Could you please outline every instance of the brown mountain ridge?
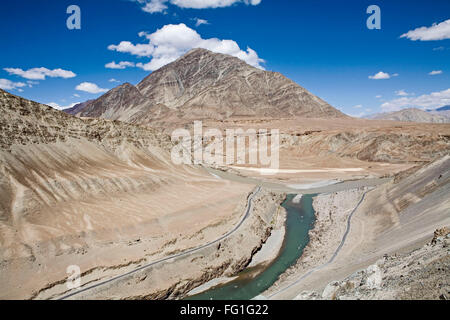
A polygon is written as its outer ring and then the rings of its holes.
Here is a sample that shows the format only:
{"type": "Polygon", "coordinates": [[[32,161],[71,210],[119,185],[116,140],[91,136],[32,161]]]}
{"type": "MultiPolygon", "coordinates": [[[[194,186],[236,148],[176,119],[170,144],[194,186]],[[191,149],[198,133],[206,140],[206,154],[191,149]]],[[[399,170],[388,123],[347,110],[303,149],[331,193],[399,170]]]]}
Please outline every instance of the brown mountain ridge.
{"type": "Polygon", "coordinates": [[[136,86],[126,83],[111,90],[94,101],[88,102],[81,109],[78,107],[65,111],[71,114],[86,117],[96,117],[142,124],[147,124],[162,118],[166,121],[181,119],[212,119],[217,120],[246,117],[266,117],[270,118],[289,117],[316,118],[345,118],[345,115],[321,99],[279,73],[262,70],[251,66],[239,59],[228,55],[215,53],[204,49],[193,49],[182,57],[152,73],[136,86]]]}

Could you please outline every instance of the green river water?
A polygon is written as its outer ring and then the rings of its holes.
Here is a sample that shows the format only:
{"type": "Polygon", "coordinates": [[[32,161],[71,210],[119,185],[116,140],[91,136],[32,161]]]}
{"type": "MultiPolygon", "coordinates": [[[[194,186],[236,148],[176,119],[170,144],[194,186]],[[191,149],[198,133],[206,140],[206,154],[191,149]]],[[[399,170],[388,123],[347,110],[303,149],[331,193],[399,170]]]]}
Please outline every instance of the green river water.
{"type": "Polygon", "coordinates": [[[296,195],[289,195],[283,204],[287,212],[286,223],[286,231],[283,246],[276,260],[266,267],[262,269],[259,267],[249,268],[240,273],[236,279],[225,284],[217,286],[197,295],[189,297],[185,300],[249,300],[259,295],[270,287],[278,278],[283,273],[298,260],[309,241],[308,231],[313,227],[315,220],[315,213],[312,206],[313,198],[317,195],[303,195],[300,203],[296,204],[291,201],[296,195]]]}

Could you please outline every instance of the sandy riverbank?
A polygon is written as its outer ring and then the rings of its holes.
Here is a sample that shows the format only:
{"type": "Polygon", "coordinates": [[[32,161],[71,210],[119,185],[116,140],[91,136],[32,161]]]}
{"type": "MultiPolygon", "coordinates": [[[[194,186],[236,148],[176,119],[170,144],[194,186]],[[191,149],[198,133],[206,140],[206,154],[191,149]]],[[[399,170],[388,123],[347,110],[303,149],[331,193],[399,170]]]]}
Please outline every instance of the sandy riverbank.
{"type": "Polygon", "coordinates": [[[286,214],[286,210],[280,206],[277,215],[274,220],[274,227],[272,231],[270,236],[260,250],[253,257],[251,262],[248,267],[253,267],[264,264],[268,264],[277,258],[283,245],[285,235],[286,231],[285,226],[286,214]]]}
{"type": "Polygon", "coordinates": [[[329,194],[318,195],[313,201],[313,206],[316,213],[316,221],[313,229],[309,231],[310,240],[301,257],[295,265],[288,269],[270,289],[263,293],[264,296],[268,296],[281,290],[285,287],[295,282],[309,271],[329,261],[338,247],[346,230],[347,221],[350,214],[367,188],[360,188],[346,191],[342,191],[329,194]]]}
{"type": "Polygon", "coordinates": [[[232,277],[221,277],[213,279],[201,285],[190,291],[187,295],[187,296],[191,296],[199,294],[208,290],[214,287],[230,282],[236,279],[238,277],[236,276],[232,277]]]}

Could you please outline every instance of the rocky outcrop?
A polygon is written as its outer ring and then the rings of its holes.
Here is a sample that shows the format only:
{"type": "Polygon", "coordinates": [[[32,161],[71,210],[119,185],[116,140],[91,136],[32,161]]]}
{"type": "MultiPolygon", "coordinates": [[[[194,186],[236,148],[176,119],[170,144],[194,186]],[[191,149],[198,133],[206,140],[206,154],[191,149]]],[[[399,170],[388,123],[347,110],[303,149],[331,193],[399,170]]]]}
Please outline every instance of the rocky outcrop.
{"type": "Polygon", "coordinates": [[[450,238],[449,229],[445,227],[436,231],[433,240],[423,247],[406,254],[387,255],[365,269],[357,272],[341,281],[335,281],[328,284],[321,294],[314,292],[305,291],[296,297],[297,300],[323,299],[328,300],[364,300],[385,299],[406,300],[437,299],[450,300],[450,284],[447,279],[450,269],[450,238]]]}
{"type": "Polygon", "coordinates": [[[21,98],[8,93],[0,89],[0,128],[0,150],[9,151],[13,145],[45,144],[68,141],[68,139],[85,140],[105,145],[114,149],[126,141],[138,147],[143,147],[157,146],[169,148],[171,146],[170,137],[150,128],[128,124],[117,121],[109,121],[101,119],[79,119],[45,105],[21,98]]]}

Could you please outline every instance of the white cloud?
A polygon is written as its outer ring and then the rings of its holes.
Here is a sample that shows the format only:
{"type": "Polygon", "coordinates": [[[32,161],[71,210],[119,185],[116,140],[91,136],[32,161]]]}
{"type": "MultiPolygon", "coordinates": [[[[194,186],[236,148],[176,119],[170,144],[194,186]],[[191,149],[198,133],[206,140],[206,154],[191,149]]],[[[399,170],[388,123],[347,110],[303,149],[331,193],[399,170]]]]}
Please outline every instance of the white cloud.
{"type": "Polygon", "coordinates": [[[248,5],[256,5],[260,4],[261,0],[224,0],[170,0],[171,4],[175,5],[182,8],[204,9],[207,8],[221,8],[230,6],[236,3],[242,2],[248,5]]]}
{"type": "Polygon", "coordinates": [[[124,69],[128,67],[133,67],[136,65],[132,62],[126,61],[122,61],[117,64],[116,63],[114,60],[113,62],[107,63],[105,66],[105,68],[114,69],[124,69]]]}
{"type": "MultiPolygon", "coordinates": [[[[109,50],[116,51],[124,53],[130,53],[137,56],[143,57],[147,57],[151,56],[154,50],[154,46],[147,44],[139,44],[135,45],[128,41],[123,41],[116,45],[109,45],[108,48],[109,50]]],[[[140,33],[141,36],[144,33],[140,33]]]]}
{"type": "Polygon", "coordinates": [[[63,78],[72,78],[77,75],[71,71],[64,70],[59,68],[51,70],[43,67],[40,68],[33,68],[25,71],[19,68],[4,68],[4,70],[11,74],[17,75],[30,80],[44,80],[48,77],[52,77],[54,78],[58,77],[63,78]]]}
{"type": "Polygon", "coordinates": [[[62,110],[66,109],[71,108],[77,104],[81,103],[80,102],[76,102],[71,104],[67,106],[62,106],[54,102],[50,102],[50,103],[45,104],[53,108],[58,110],[62,110]]]}
{"type": "Polygon", "coordinates": [[[352,108],[356,108],[359,109],[363,107],[360,103],[359,105],[352,106],[354,107],[352,108]]]}
{"type": "Polygon", "coordinates": [[[27,82],[26,80],[28,87],[32,88],[34,86],[32,85],[37,85],[40,83],[37,81],[28,80],[27,82]]]}
{"type": "Polygon", "coordinates": [[[80,95],[75,93],[76,94],[73,94],[74,97],[78,97],[79,99],[80,95]]]}
{"type": "Polygon", "coordinates": [[[135,65],[147,71],[153,71],[175,60],[193,48],[203,48],[218,53],[228,54],[239,58],[252,66],[263,69],[261,65],[265,60],[259,58],[257,52],[248,47],[246,51],[240,49],[239,45],[234,40],[223,40],[216,38],[204,39],[194,30],[182,23],[177,25],[170,24],[164,26],[151,34],[144,32],[140,32],[138,36],[146,37],[149,43],[135,45],[127,41],[123,41],[118,46],[110,45],[109,49],[132,54],[138,56],[147,56],[152,59],[147,63],[139,63],[135,65]],[[137,50],[137,47],[141,49],[146,48],[144,55],[142,50],[137,50]]]}
{"type": "Polygon", "coordinates": [[[386,79],[390,79],[392,77],[398,76],[398,74],[396,73],[391,75],[382,71],[381,71],[376,74],[368,77],[370,78],[368,79],[379,80],[386,79]]]}
{"type": "Polygon", "coordinates": [[[400,90],[398,91],[397,91],[394,93],[398,96],[408,96],[409,94],[404,90],[400,90]]]}
{"type": "Polygon", "coordinates": [[[382,95],[377,95],[376,98],[380,99],[381,97],[382,99],[382,95]]]}
{"type": "Polygon", "coordinates": [[[82,91],[94,94],[106,92],[109,90],[98,87],[98,85],[94,83],[86,82],[84,82],[80,84],[74,88],[79,91],[82,91]]]}
{"type": "Polygon", "coordinates": [[[450,104],[450,87],[449,89],[437,92],[433,92],[429,94],[425,94],[417,97],[404,97],[396,99],[383,103],[380,107],[386,112],[397,111],[403,108],[408,108],[413,107],[427,109],[432,109],[444,106],[450,104]]]}
{"type": "Polygon", "coordinates": [[[429,75],[438,75],[443,73],[443,71],[441,70],[434,70],[430,72],[429,75]]]}
{"type": "Polygon", "coordinates": [[[168,3],[177,6],[181,8],[200,9],[213,8],[219,8],[228,7],[233,5],[237,3],[244,3],[247,5],[251,5],[255,6],[260,4],[262,0],[134,0],[142,5],[142,10],[146,12],[151,13],[165,12],[168,8],[168,3]]]}
{"type": "Polygon", "coordinates": [[[196,27],[199,27],[201,25],[207,25],[210,23],[207,20],[198,18],[193,19],[196,21],[196,27]]]}
{"type": "Polygon", "coordinates": [[[407,38],[414,41],[420,40],[421,41],[426,41],[439,40],[450,39],[450,19],[449,19],[438,24],[434,23],[431,27],[423,27],[417,28],[406,33],[400,36],[402,38],[407,38]]]}
{"type": "Polygon", "coordinates": [[[0,79],[0,89],[8,90],[12,90],[24,87],[26,86],[26,84],[22,82],[14,82],[7,79],[0,79]]]}
{"type": "Polygon", "coordinates": [[[168,8],[166,4],[167,2],[167,0],[148,0],[146,1],[142,0],[138,0],[139,4],[140,3],[145,5],[141,9],[145,12],[152,13],[163,12],[168,8]]]}
{"type": "Polygon", "coordinates": [[[434,48],[431,50],[436,51],[441,51],[445,50],[445,47],[441,46],[434,48]]]}
{"type": "Polygon", "coordinates": [[[110,81],[108,82],[112,82],[119,83],[120,81],[114,78],[112,78],[108,80],[110,81]]]}

